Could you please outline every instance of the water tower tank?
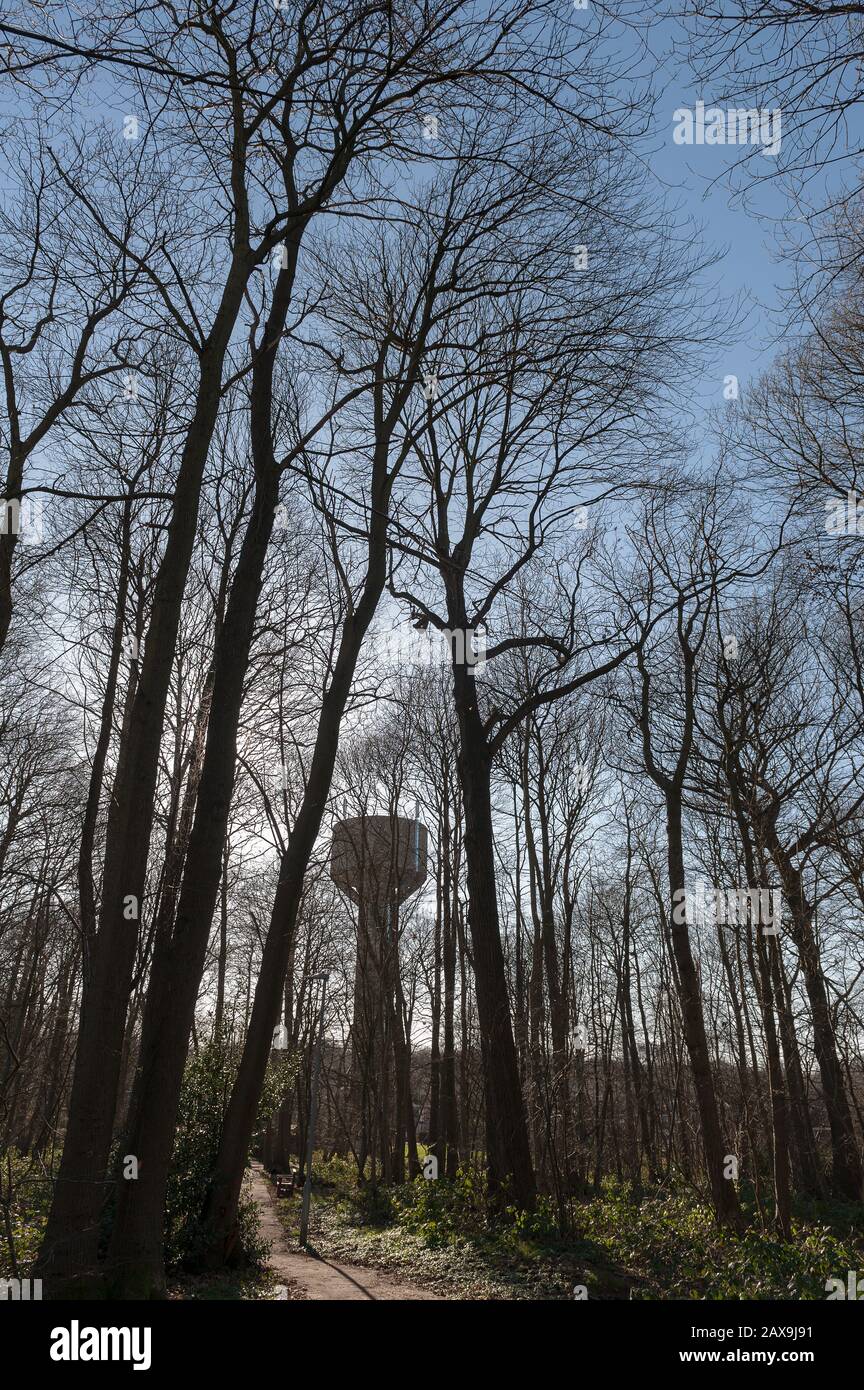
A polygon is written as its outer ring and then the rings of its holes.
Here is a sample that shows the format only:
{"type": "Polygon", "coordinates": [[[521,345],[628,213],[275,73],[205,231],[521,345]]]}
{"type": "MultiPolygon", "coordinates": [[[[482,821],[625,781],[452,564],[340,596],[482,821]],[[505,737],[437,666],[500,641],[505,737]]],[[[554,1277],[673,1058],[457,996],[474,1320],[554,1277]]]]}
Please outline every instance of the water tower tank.
{"type": "Polygon", "coordinates": [[[334,827],[331,851],[331,878],[356,903],[362,903],[367,910],[404,902],[421,887],[427,876],[428,834],[426,827],[417,819],[376,815],[345,818],[334,827]]]}

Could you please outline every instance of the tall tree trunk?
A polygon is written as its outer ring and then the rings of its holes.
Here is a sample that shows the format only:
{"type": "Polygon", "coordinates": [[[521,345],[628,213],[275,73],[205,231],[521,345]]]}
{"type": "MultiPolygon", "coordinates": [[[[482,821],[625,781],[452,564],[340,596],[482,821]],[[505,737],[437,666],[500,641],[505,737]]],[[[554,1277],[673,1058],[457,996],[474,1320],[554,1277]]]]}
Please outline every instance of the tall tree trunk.
{"type": "Polygon", "coordinates": [[[215,1039],[220,1039],[223,1033],[227,962],[228,924],[228,872],[229,862],[228,845],[226,841],[222,858],[222,877],[220,893],[219,942],[217,969],[217,990],[214,1011],[213,1031],[215,1039]]]}
{"type": "MultiPolygon", "coordinates": [[[[791,1238],[791,1208],[789,1134],[789,1109],[779,1044],[776,1013],[778,1001],[775,996],[776,971],[772,966],[772,956],[779,952],[779,939],[774,935],[766,936],[761,920],[744,924],[749,933],[750,948],[752,956],[754,933],[757,969],[754,973],[764,1032],[771,1106],[771,1120],[773,1179],[775,1206],[774,1221],[779,1234],[784,1239],[791,1238]]],[[[764,864],[751,835],[751,829],[745,813],[736,763],[728,769],[734,810],[742,845],[748,884],[764,889],[768,887],[764,864]]]]}
{"type": "MultiPolygon", "coordinates": [[[[742,1220],[736,1191],[731,1181],[724,1177],[724,1150],[715,1088],[706,1036],[700,986],[692,953],[686,911],[672,911],[668,918],[668,929],[673,957],[675,961],[684,1034],[694,1082],[706,1165],[715,1213],[720,1223],[740,1228],[742,1220]]],[[[670,900],[674,904],[682,902],[685,886],[681,798],[675,788],[666,793],[666,806],[670,900]]]]}
{"type": "Polygon", "coordinates": [[[273,378],[278,346],[291,302],[300,242],[299,234],[286,244],[285,261],[276,281],[272,302],[253,364],[250,398],[250,441],[255,470],[255,492],[223,622],[217,626],[213,664],[212,696],[201,773],[172,936],[157,942],[145,1010],[134,1102],[126,1143],[139,1160],[139,1180],[119,1185],[109,1256],[114,1295],[133,1298],[157,1296],[165,1290],[161,1227],[184,1068],[219,885],[223,877],[223,860],[236,768],[236,741],[246,675],[266,557],[278,503],[280,471],[274,456],[272,430],[273,378]]]}
{"type": "Polygon", "coordinates": [[[441,1141],[441,1030],[442,976],[443,868],[442,854],[441,811],[439,805],[439,825],[437,841],[436,870],[436,901],[433,938],[433,957],[430,984],[431,1028],[430,1057],[430,1092],[427,1144],[428,1150],[442,1162],[443,1148],[441,1141]]]}
{"type": "Polygon", "coordinates": [[[830,1129],[832,1157],[832,1190],[836,1196],[852,1201],[860,1201],[864,1195],[861,1161],[837,1049],[824,975],[812,919],[812,910],[805,894],[802,875],[782,846],[772,823],[765,826],[765,842],[778,871],[791,915],[791,932],[798,951],[812,1017],[814,1046],[830,1129]]]}
{"type": "Polygon", "coordinates": [[[791,1005],[789,983],[784,969],[782,952],[779,948],[772,956],[775,1001],[778,1011],[780,1036],[789,1095],[791,1125],[798,1173],[797,1178],[798,1187],[807,1195],[817,1197],[825,1196],[825,1181],[819,1163],[807,1099],[807,1091],[791,1005]]]}
{"type": "Polygon", "coordinates": [[[84,973],[89,969],[89,955],[96,928],[96,908],[93,869],[95,839],[107,757],[110,744],[115,704],[117,695],[119,667],[123,648],[123,636],[129,579],[131,504],[128,498],[124,504],[120,533],[120,565],[107,675],[100,716],[99,728],[94,749],[77,863],[80,924],[84,954],[84,973]]]}
{"type": "Polygon", "coordinates": [[[458,1170],[460,1145],[456,1079],[455,1032],[456,929],[454,918],[454,902],[455,888],[451,855],[449,776],[449,768],[445,775],[445,795],[443,805],[442,859],[443,863],[442,888],[443,898],[442,948],[443,1000],[443,1054],[441,1072],[441,1104],[443,1133],[445,1146],[445,1175],[450,1179],[454,1179],[458,1170]]]}
{"type": "Polygon", "coordinates": [[[264,562],[278,499],[278,477],[271,471],[259,479],[249,525],[239,557],[223,628],[219,635],[206,748],[173,932],[156,943],[143,1025],[133,1108],[125,1139],[127,1150],[139,1159],[139,1179],[120,1183],[109,1251],[114,1296],[136,1298],[153,1296],[163,1291],[162,1222],[177,1111],[190,1034],[222,870],[224,844],[236,766],[236,732],[264,562]]]}
{"type": "MultiPolygon", "coordinates": [[[[464,809],[464,835],[468,892],[468,912],[479,1023],[484,1046],[484,1090],[489,1140],[487,1159],[490,1196],[496,1206],[506,1192],[521,1208],[530,1209],[535,1201],[536,1187],[512,1026],[503,950],[498,916],[491,795],[491,763],[487,748],[487,736],[478,707],[474,673],[465,662],[453,661],[454,697],[460,735],[458,769],[464,809]]],[[[456,611],[461,611],[462,621],[453,623],[453,630],[465,633],[467,626],[460,594],[456,611]]]]}
{"type": "Polygon", "coordinates": [[[37,1267],[50,1295],[102,1293],[94,1281],[101,1205],[104,1198],[130,987],[137,949],[164,717],[185,585],[195,537],[203,472],[219,406],[224,358],[251,268],[245,241],[245,225],[237,227],[238,246],[212,330],[200,355],[200,375],[193,419],[188,430],[176,482],[170,527],[154,590],[150,622],[127,734],[120,750],[109,811],[98,935],[93,945],[91,970],[85,975],[75,1069],[62,1159],[37,1267]]]}

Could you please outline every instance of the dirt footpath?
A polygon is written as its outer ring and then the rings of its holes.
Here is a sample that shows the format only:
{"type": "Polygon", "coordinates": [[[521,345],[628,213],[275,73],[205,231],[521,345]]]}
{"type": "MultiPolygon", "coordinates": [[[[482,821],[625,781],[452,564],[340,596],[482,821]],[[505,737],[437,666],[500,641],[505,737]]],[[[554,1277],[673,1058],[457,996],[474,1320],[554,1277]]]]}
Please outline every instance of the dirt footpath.
{"type": "Polygon", "coordinates": [[[254,1164],[251,1173],[253,1196],[259,1208],[262,1234],[272,1245],[268,1265],[279,1281],[290,1284],[286,1297],[318,1300],[417,1301],[421,1300],[442,1301],[435,1293],[399,1281],[373,1269],[343,1263],[299,1252],[291,1248],[277,1214],[273,1193],[260,1165],[254,1164]]]}

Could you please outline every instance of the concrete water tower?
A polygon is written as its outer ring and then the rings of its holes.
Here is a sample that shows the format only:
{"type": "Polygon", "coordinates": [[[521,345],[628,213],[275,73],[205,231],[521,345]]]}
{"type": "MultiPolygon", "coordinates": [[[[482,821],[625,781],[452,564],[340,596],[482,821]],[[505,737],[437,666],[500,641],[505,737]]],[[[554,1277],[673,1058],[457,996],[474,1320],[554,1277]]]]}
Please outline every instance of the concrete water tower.
{"type": "MultiPolygon", "coordinates": [[[[428,831],[418,818],[374,815],[343,818],[334,826],[330,870],[332,880],[357,906],[357,939],[352,1036],[352,1097],[359,1129],[361,1169],[368,1153],[374,1154],[378,1135],[383,1159],[395,1123],[397,1143],[401,1144],[399,1133],[408,1116],[389,1114],[389,1079],[391,1056],[397,1072],[405,1043],[401,1037],[398,908],[418,890],[427,878],[428,831]]],[[[407,1096],[396,1112],[411,1104],[407,1096]]],[[[403,1089],[397,1074],[397,1091],[401,1096],[403,1089]]]]}

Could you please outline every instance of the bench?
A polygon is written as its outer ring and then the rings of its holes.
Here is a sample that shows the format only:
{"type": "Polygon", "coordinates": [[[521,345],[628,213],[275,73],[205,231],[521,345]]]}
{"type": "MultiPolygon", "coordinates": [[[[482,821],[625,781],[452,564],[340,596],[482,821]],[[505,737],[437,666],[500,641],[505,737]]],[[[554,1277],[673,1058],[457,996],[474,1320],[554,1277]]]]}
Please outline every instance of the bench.
{"type": "Polygon", "coordinates": [[[276,1190],[276,1198],[280,1199],[292,1196],[294,1192],[297,1174],[293,1171],[287,1174],[278,1173],[274,1175],[276,1190]]]}

